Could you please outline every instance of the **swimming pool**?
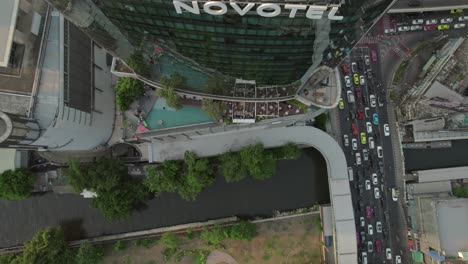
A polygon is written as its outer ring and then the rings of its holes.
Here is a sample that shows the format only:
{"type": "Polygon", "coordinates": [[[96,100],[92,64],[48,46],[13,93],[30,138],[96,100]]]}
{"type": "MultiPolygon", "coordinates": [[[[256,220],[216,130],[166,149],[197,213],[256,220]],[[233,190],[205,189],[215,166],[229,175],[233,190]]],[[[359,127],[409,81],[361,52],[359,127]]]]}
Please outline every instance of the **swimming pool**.
{"type": "Polygon", "coordinates": [[[214,122],[200,107],[194,106],[183,106],[183,108],[176,110],[167,106],[164,98],[158,98],[156,102],[149,113],[145,119],[147,123],[150,130],[175,127],[210,122],[214,122]],[[157,123],[161,119],[162,124],[157,123]]]}

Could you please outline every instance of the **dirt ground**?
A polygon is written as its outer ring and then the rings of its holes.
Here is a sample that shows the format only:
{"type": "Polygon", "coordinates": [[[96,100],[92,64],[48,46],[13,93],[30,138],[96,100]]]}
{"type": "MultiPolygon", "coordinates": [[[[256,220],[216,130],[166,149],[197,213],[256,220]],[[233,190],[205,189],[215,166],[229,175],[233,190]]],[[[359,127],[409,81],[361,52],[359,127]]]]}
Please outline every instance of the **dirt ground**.
{"type": "MultiPolygon", "coordinates": [[[[265,263],[278,264],[282,263],[301,264],[318,264],[322,263],[320,240],[320,233],[314,225],[313,220],[319,214],[302,216],[275,221],[264,222],[257,224],[258,235],[251,241],[223,240],[222,247],[217,250],[230,254],[239,264],[258,263],[265,263]]],[[[106,245],[106,256],[104,260],[105,264],[124,263],[152,264],[161,263],[195,263],[191,258],[186,257],[179,262],[172,260],[168,262],[163,261],[162,252],[165,248],[157,244],[149,248],[139,247],[135,246],[133,242],[127,242],[125,250],[115,251],[112,245],[106,245]]],[[[179,235],[184,242],[181,248],[188,249],[210,249],[201,240],[197,238],[198,234],[194,232],[194,238],[190,239],[185,235],[179,235]]],[[[220,262],[216,264],[224,264],[224,262],[220,262]]]]}

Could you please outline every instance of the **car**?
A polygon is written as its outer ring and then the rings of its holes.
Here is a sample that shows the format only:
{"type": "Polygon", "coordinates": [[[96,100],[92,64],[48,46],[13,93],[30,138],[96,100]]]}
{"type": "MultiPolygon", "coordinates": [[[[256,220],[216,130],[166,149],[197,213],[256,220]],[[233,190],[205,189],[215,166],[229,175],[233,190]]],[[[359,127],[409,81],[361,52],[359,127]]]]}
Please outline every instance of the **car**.
{"type": "Polygon", "coordinates": [[[418,31],[423,29],[423,27],[419,25],[414,25],[410,27],[410,30],[413,31],[418,31]]]}
{"type": "Polygon", "coordinates": [[[364,161],[368,161],[369,160],[369,156],[368,151],[367,149],[363,149],[362,151],[363,153],[363,157],[364,161]]]}
{"type": "Polygon", "coordinates": [[[457,29],[465,28],[465,24],[463,23],[458,23],[460,24],[456,24],[455,23],[454,28],[457,29]]]}
{"type": "Polygon", "coordinates": [[[366,136],[364,132],[361,132],[360,134],[361,144],[363,145],[367,144],[366,136]]]}
{"type": "Polygon", "coordinates": [[[434,25],[425,25],[424,28],[425,31],[430,31],[435,30],[438,28],[434,25]]]}
{"type": "Polygon", "coordinates": [[[348,135],[344,134],[346,135],[343,135],[343,138],[344,146],[348,147],[349,145],[349,139],[348,135]]]}
{"type": "Polygon", "coordinates": [[[362,264],[367,264],[367,253],[366,252],[362,252],[362,264]]]}
{"type": "Polygon", "coordinates": [[[386,256],[387,260],[391,260],[392,258],[391,249],[390,248],[386,248],[386,252],[385,250],[386,254],[386,256]]]}
{"type": "Polygon", "coordinates": [[[373,73],[371,69],[368,69],[366,73],[367,74],[367,78],[370,79],[374,78],[373,77],[373,73]]]}
{"type": "Polygon", "coordinates": [[[377,221],[376,224],[376,232],[378,233],[382,233],[382,223],[379,221],[377,221]]]}
{"type": "Polygon", "coordinates": [[[378,164],[379,166],[379,170],[382,175],[384,172],[384,168],[382,160],[381,162],[380,160],[378,164]]]}
{"type": "Polygon", "coordinates": [[[361,79],[359,79],[360,81],[360,85],[364,85],[365,83],[365,77],[361,75],[359,78],[361,79]]]}
{"type": "Polygon", "coordinates": [[[362,110],[360,109],[358,109],[357,112],[357,119],[360,120],[364,119],[364,115],[362,110]]]}
{"type": "Polygon", "coordinates": [[[344,101],[341,97],[339,100],[339,104],[338,102],[339,109],[342,109],[340,110],[344,109],[344,101]]]}
{"type": "Polygon", "coordinates": [[[370,180],[366,180],[365,182],[365,186],[366,190],[370,190],[371,189],[371,185],[370,180]]]}
{"type": "Polygon", "coordinates": [[[366,216],[367,218],[371,218],[372,216],[372,211],[371,206],[367,206],[366,209],[366,216]]]}
{"type": "Polygon", "coordinates": [[[356,163],[357,165],[361,165],[362,161],[361,163],[361,155],[358,151],[355,155],[356,159],[356,163]]]}
{"type": "Polygon", "coordinates": [[[372,124],[370,122],[366,122],[367,133],[371,134],[373,130],[372,128],[372,124]]]}
{"type": "Polygon", "coordinates": [[[347,93],[348,104],[349,103],[354,103],[355,101],[354,95],[353,95],[352,91],[348,90],[347,93]]]}
{"type": "Polygon", "coordinates": [[[345,83],[346,87],[349,87],[347,88],[351,87],[352,83],[351,84],[351,80],[349,76],[344,76],[345,83]]]}
{"type": "Polygon", "coordinates": [[[451,12],[449,13],[454,14],[458,14],[463,13],[463,9],[453,9],[449,11],[451,12]]]}
{"type": "Polygon", "coordinates": [[[352,141],[352,148],[355,152],[356,151],[358,146],[357,141],[357,139],[353,138],[352,141]]]}
{"type": "Polygon", "coordinates": [[[375,173],[373,173],[371,177],[372,179],[372,184],[374,185],[378,185],[378,181],[377,174],[375,173]]]}
{"type": "Polygon", "coordinates": [[[352,111],[348,112],[350,113],[350,117],[352,120],[356,119],[356,114],[352,111]]]}
{"type": "Polygon", "coordinates": [[[396,29],[400,32],[405,32],[410,30],[410,27],[408,26],[401,26],[396,29]]]}
{"type": "Polygon", "coordinates": [[[381,253],[382,251],[382,241],[378,240],[377,240],[375,244],[376,244],[376,251],[377,253],[381,253]]]}
{"type": "Polygon", "coordinates": [[[394,201],[398,201],[399,191],[397,189],[393,188],[392,189],[392,200],[394,201]]]}
{"type": "Polygon", "coordinates": [[[445,18],[441,19],[440,23],[442,24],[446,24],[451,23],[453,22],[453,18],[445,18]]]}
{"type": "Polygon", "coordinates": [[[370,65],[370,57],[367,55],[364,56],[364,61],[366,65],[370,65]]]}
{"type": "Polygon", "coordinates": [[[395,263],[397,264],[401,264],[402,263],[401,258],[401,256],[397,255],[395,257],[395,263]]]}
{"type": "Polygon", "coordinates": [[[458,18],[458,21],[463,22],[464,21],[468,21],[468,16],[462,16],[458,18]]]}
{"type": "Polygon", "coordinates": [[[428,25],[434,25],[438,23],[438,20],[436,19],[429,19],[431,20],[426,20],[425,24],[428,25]]]}
{"type": "Polygon", "coordinates": [[[383,99],[384,100],[383,98],[382,100],[382,96],[380,96],[377,98],[378,104],[379,107],[383,107],[384,105],[383,99]]]}
{"type": "Polygon", "coordinates": [[[349,71],[349,70],[347,66],[348,65],[342,64],[341,68],[342,66],[342,70],[343,74],[347,74],[349,71]]]}
{"type": "Polygon", "coordinates": [[[373,245],[372,241],[368,241],[367,248],[368,253],[372,253],[373,251],[373,245]]]}
{"type": "Polygon", "coordinates": [[[387,34],[389,34],[396,33],[396,32],[395,28],[386,28],[385,30],[384,28],[384,33],[387,34]]]}
{"type": "Polygon", "coordinates": [[[357,72],[357,64],[354,62],[351,63],[351,68],[353,73],[357,72]]]}
{"type": "Polygon", "coordinates": [[[356,74],[353,74],[353,79],[355,84],[358,85],[359,85],[359,78],[358,74],[354,73],[356,74]]]}
{"type": "Polygon", "coordinates": [[[450,26],[445,24],[443,25],[438,25],[437,28],[439,31],[447,30],[450,29],[450,26]]]}
{"type": "Polygon", "coordinates": [[[356,96],[356,97],[360,99],[361,97],[362,99],[362,94],[360,88],[361,87],[357,87],[355,88],[356,96]]]}
{"type": "Polygon", "coordinates": [[[377,51],[375,50],[371,50],[371,58],[373,62],[376,62],[378,58],[377,53],[377,51]]]}
{"type": "Polygon", "coordinates": [[[373,235],[373,228],[372,224],[368,224],[368,235],[373,235]]]}
{"type": "Polygon", "coordinates": [[[383,128],[384,126],[384,134],[385,136],[389,136],[390,135],[390,131],[389,126],[388,124],[384,124],[383,128]]]}
{"type": "Polygon", "coordinates": [[[375,199],[379,199],[381,197],[379,188],[377,187],[375,187],[374,190],[374,195],[375,199]]]}
{"type": "Polygon", "coordinates": [[[383,158],[383,150],[381,146],[377,146],[377,154],[379,158],[383,158]]]}
{"type": "Polygon", "coordinates": [[[364,243],[365,240],[366,242],[366,233],[363,231],[360,232],[361,237],[361,241],[364,243]]]}
{"type": "Polygon", "coordinates": [[[369,118],[370,117],[369,112],[370,114],[370,109],[367,107],[365,107],[364,111],[366,119],[367,118],[369,118]]]}
{"type": "Polygon", "coordinates": [[[415,25],[419,25],[424,23],[424,20],[422,19],[414,19],[413,21],[412,19],[412,24],[415,25]]]}
{"type": "Polygon", "coordinates": [[[376,107],[376,100],[375,95],[371,94],[370,96],[369,94],[370,106],[372,107],[376,107]]]}
{"type": "Polygon", "coordinates": [[[373,115],[373,123],[374,125],[378,125],[379,124],[379,120],[378,115],[379,114],[375,113],[373,115]]]}
{"type": "Polygon", "coordinates": [[[359,70],[363,70],[364,66],[363,63],[364,65],[363,59],[360,57],[359,57],[357,62],[358,68],[359,70]]]}
{"type": "Polygon", "coordinates": [[[375,144],[374,139],[373,137],[369,137],[368,139],[369,143],[369,149],[374,149],[375,148],[375,144]]]}
{"type": "Polygon", "coordinates": [[[364,217],[360,217],[360,223],[361,227],[364,227],[365,225],[365,218],[364,217]]]}

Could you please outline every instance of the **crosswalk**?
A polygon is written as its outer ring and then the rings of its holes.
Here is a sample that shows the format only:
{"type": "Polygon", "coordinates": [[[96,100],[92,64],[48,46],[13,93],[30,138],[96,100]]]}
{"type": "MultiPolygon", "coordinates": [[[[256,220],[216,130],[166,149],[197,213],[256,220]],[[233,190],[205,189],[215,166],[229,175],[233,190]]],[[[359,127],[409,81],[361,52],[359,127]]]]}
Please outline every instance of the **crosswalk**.
{"type": "Polygon", "coordinates": [[[384,29],[386,29],[391,28],[391,24],[389,15],[385,15],[382,17],[382,21],[384,29]]]}

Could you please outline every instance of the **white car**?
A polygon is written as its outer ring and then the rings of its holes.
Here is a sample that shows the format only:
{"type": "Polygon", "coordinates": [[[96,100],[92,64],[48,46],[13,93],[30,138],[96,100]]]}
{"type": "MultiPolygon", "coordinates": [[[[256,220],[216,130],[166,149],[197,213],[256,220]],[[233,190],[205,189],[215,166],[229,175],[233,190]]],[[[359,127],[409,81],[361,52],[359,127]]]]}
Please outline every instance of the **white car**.
{"type": "Polygon", "coordinates": [[[362,161],[361,163],[361,154],[360,153],[356,153],[355,157],[356,155],[356,163],[357,165],[361,165],[362,161]]]}
{"type": "Polygon", "coordinates": [[[377,221],[376,224],[376,232],[378,233],[382,233],[382,223],[379,221],[377,221]]]}
{"type": "Polygon", "coordinates": [[[367,54],[366,56],[365,54],[364,59],[366,65],[370,65],[370,58],[367,54]]]}
{"type": "Polygon", "coordinates": [[[371,94],[372,95],[369,95],[370,102],[370,106],[372,107],[376,107],[376,99],[375,95],[371,94]]]}
{"type": "Polygon", "coordinates": [[[373,132],[371,131],[373,131],[371,122],[366,122],[367,133],[369,133],[369,134],[373,132]]]}
{"type": "Polygon", "coordinates": [[[360,221],[361,227],[365,227],[365,218],[364,217],[360,217],[360,221]]]}
{"type": "Polygon", "coordinates": [[[465,24],[463,23],[459,23],[461,24],[456,24],[455,23],[454,28],[457,29],[465,28],[465,24]]]}
{"type": "Polygon", "coordinates": [[[351,67],[353,73],[356,73],[357,71],[357,66],[356,62],[352,62],[351,67]]]}
{"type": "Polygon", "coordinates": [[[397,264],[401,264],[402,263],[401,258],[401,256],[397,255],[395,257],[395,263],[397,264]]]}
{"type": "Polygon", "coordinates": [[[364,111],[366,119],[367,118],[371,117],[370,116],[370,108],[366,107],[365,107],[364,111]]]}
{"type": "Polygon", "coordinates": [[[357,139],[353,138],[352,141],[352,148],[354,151],[357,150],[358,144],[357,143],[357,139]]]}
{"type": "Polygon", "coordinates": [[[464,21],[468,21],[468,16],[462,16],[458,18],[458,21],[463,22],[464,21]]]}
{"type": "Polygon", "coordinates": [[[375,143],[373,137],[369,137],[368,139],[369,145],[369,149],[374,149],[375,147],[375,143]]]}
{"type": "Polygon", "coordinates": [[[378,174],[374,173],[372,175],[372,181],[373,185],[378,185],[378,180],[377,175],[378,174]]]}
{"type": "Polygon", "coordinates": [[[424,20],[422,19],[414,19],[416,20],[412,20],[412,24],[415,25],[420,25],[424,23],[424,20]]]}
{"type": "Polygon", "coordinates": [[[422,26],[418,25],[414,25],[410,27],[411,32],[412,31],[416,31],[421,30],[424,28],[422,26]]]}
{"type": "Polygon", "coordinates": [[[351,80],[349,76],[345,76],[344,78],[346,87],[351,87],[352,83],[351,84],[351,80]]]}
{"type": "Polygon", "coordinates": [[[362,252],[362,264],[367,264],[367,253],[366,252],[362,252]]]}
{"type": "Polygon", "coordinates": [[[371,189],[371,185],[370,180],[366,180],[365,182],[365,186],[366,190],[370,190],[371,189]]]}
{"type": "Polygon", "coordinates": [[[387,260],[391,260],[392,258],[391,249],[390,248],[386,248],[386,256],[387,260]]]}
{"type": "Polygon", "coordinates": [[[383,150],[381,146],[377,146],[377,154],[379,158],[383,158],[383,150]]]}
{"type": "Polygon", "coordinates": [[[377,187],[375,187],[374,190],[374,195],[375,199],[379,199],[381,197],[379,188],[377,187]]]}
{"type": "Polygon", "coordinates": [[[349,145],[349,139],[348,135],[343,135],[344,142],[344,146],[348,147],[349,145]]]}
{"type": "Polygon", "coordinates": [[[402,26],[397,28],[399,32],[405,32],[410,30],[410,27],[408,26],[402,26]]]}
{"type": "Polygon", "coordinates": [[[441,24],[443,24],[452,23],[453,21],[453,19],[451,18],[443,18],[445,19],[441,19],[441,24]]]}
{"type": "Polygon", "coordinates": [[[367,149],[363,149],[362,151],[363,153],[363,157],[364,161],[368,161],[369,160],[369,156],[368,151],[367,149]]]}
{"type": "Polygon", "coordinates": [[[373,235],[373,227],[370,223],[368,226],[368,235],[373,235]]]}
{"type": "Polygon", "coordinates": [[[384,33],[387,34],[396,33],[396,30],[393,28],[388,28],[384,30],[384,33]]]}
{"type": "Polygon", "coordinates": [[[434,25],[438,23],[438,20],[436,19],[432,19],[430,20],[426,20],[426,25],[434,25]]]}
{"type": "Polygon", "coordinates": [[[398,201],[398,197],[399,193],[398,190],[397,190],[394,188],[392,188],[392,200],[394,201],[398,201]]]}
{"type": "Polygon", "coordinates": [[[384,126],[384,134],[385,136],[389,136],[390,135],[390,131],[389,126],[388,124],[384,124],[383,128],[384,126]]]}
{"type": "Polygon", "coordinates": [[[364,76],[361,75],[360,78],[360,85],[364,85],[365,84],[365,80],[364,76]]]}
{"type": "Polygon", "coordinates": [[[370,253],[374,252],[373,251],[373,245],[372,241],[368,241],[367,247],[367,251],[370,253]]]}

